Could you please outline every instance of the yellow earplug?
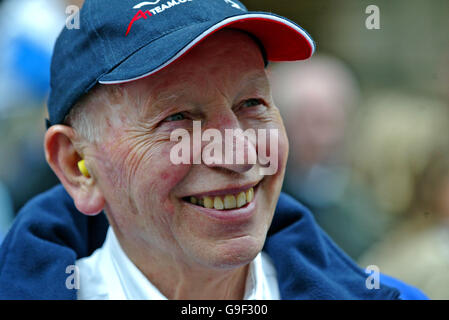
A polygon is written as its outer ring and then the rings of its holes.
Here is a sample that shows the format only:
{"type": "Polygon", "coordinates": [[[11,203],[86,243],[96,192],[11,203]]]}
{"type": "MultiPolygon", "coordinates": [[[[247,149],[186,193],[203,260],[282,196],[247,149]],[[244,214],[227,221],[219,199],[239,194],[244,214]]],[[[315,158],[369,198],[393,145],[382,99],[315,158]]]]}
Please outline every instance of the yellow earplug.
{"type": "Polygon", "coordinates": [[[88,170],[86,166],[85,165],[85,160],[82,160],[78,162],[78,167],[80,171],[85,177],[90,178],[90,175],[88,170]]]}

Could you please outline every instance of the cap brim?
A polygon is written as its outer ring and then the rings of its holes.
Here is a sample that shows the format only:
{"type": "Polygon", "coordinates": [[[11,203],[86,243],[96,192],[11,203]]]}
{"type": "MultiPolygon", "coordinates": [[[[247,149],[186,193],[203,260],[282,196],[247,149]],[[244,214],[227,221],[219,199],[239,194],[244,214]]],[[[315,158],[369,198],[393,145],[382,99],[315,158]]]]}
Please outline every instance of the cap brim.
{"type": "Polygon", "coordinates": [[[147,44],[129,56],[112,70],[99,78],[99,84],[119,84],[133,81],[147,77],[161,70],[180,58],[209,36],[218,31],[225,28],[231,28],[246,31],[259,39],[266,52],[267,61],[288,61],[305,60],[312,56],[315,50],[315,44],[306,31],[296,24],[282,17],[273,14],[253,12],[228,18],[213,24],[209,22],[196,24],[173,32],[147,44]]]}

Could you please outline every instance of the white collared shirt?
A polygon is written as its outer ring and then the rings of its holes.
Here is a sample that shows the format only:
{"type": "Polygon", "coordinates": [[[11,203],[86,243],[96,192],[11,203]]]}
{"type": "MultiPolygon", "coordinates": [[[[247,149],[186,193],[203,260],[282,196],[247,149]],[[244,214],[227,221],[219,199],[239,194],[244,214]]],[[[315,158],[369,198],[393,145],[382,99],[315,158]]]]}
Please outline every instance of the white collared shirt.
{"type": "MultiPolygon", "coordinates": [[[[142,273],[127,256],[121,247],[111,227],[109,227],[105,242],[102,247],[96,250],[91,256],[80,259],[75,262],[79,272],[79,289],[77,293],[78,300],[165,300],[167,299],[142,273]]],[[[276,275],[276,271],[270,258],[267,254],[260,252],[251,263],[246,282],[244,300],[276,300],[280,299],[279,290],[276,275]]]]}

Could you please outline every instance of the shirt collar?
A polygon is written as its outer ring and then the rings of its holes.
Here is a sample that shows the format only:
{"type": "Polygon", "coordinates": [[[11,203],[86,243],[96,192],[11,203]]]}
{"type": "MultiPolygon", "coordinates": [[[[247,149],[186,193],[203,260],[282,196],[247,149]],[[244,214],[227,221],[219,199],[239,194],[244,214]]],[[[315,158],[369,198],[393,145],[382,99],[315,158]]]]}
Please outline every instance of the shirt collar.
{"type": "MultiPolygon", "coordinates": [[[[167,299],[144,275],[127,256],[121,247],[111,227],[110,226],[103,249],[110,252],[111,261],[116,274],[126,298],[132,300],[165,300],[167,299]]],[[[274,267],[268,255],[260,252],[250,264],[246,282],[244,300],[272,300],[279,299],[279,291],[274,267]]],[[[106,275],[105,279],[112,279],[115,277],[107,277],[106,275]]]]}

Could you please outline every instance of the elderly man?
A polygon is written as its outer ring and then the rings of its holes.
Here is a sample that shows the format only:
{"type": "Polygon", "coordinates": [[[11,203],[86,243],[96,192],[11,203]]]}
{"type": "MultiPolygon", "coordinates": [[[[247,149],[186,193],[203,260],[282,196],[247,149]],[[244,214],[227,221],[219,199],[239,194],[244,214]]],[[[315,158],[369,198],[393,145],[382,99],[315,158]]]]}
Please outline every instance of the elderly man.
{"type": "Polygon", "coordinates": [[[387,299],[421,297],[416,290],[394,280],[387,280],[376,286],[369,285],[369,276],[338,249],[314,222],[309,212],[289,197],[280,194],[288,151],[288,142],[279,113],[272,100],[265,70],[266,62],[307,59],[315,49],[312,40],[300,27],[284,18],[272,14],[248,12],[240,2],[225,0],[190,0],[141,2],[126,0],[87,0],[81,12],[81,29],[62,31],[55,48],[52,66],[52,89],[48,105],[50,117],[45,142],[46,159],[62,184],[33,200],[23,209],[3,245],[0,256],[0,298],[111,299],[387,299]],[[193,161],[207,146],[203,141],[192,150],[188,163],[174,164],[171,157],[177,143],[172,134],[175,130],[191,133],[194,122],[201,123],[201,130],[213,129],[216,134],[231,129],[276,132],[275,136],[248,140],[241,151],[233,143],[243,137],[234,136],[230,148],[245,161],[193,161]],[[250,153],[259,155],[263,150],[270,163],[250,162],[250,153]],[[275,174],[260,174],[272,162],[277,162],[275,174]]]}

